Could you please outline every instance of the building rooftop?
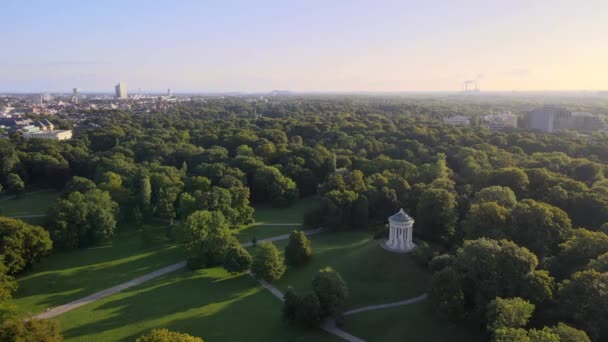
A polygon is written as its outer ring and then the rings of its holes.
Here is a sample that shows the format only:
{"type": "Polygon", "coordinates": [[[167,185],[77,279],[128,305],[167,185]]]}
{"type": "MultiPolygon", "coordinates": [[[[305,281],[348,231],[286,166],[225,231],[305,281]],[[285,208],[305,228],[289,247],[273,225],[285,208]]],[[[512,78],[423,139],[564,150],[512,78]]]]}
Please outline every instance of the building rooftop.
{"type": "Polygon", "coordinates": [[[397,213],[389,217],[389,221],[396,222],[402,222],[406,223],[415,221],[402,209],[400,209],[397,213]]]}

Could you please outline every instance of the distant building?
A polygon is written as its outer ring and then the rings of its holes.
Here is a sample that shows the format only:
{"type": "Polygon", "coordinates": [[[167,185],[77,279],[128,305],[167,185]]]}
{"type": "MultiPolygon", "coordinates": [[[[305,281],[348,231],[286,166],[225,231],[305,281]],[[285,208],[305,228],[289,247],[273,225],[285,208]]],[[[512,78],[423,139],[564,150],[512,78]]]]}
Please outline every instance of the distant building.
{"type": "Polygon", "coordinates": [[[52,130],[50,131],[31,131],[23,132],[23,137],[27,139],[42,139],[62,141],[63,140],[68,140],[72,138],[72,130],[52,130]]]}
{"type": "Polygon", "coordinates": [[[489,115],[482,117],[484,125],[488,127],[488,129],[493,130],[500,130],[512,128],[517,128],[518,120],[517,116],[509,112],[505,112],[505,113],[489,115]]]}
{"type": "Polygon", "coordinates": [[[526,114],[525,119],[525,126],[530,129],[550,133],[567,128],[568,123],[571,113],[564,109],[556,107],[550,107],[545,107],[536,109],[526,114]]]}
{"type": "Polygon", "coordinates": [[[80,90],[77,88],[73,88],[72,101],[72,103],[78,104],[80,99],[80,90]]]}
{"type": "Polygon", "coordinates": [[[601,117],[587,112],[572,112],[556,107],[544,107],[532,111],[526,114],[525,119],[525,126],[530,129],[551,133],[561,130],[574,130],[583,133],[591,133],[603,129],[605,124],[601,117]]]}
{"type": "Polygon", "coordinates": [[[127,92],[127,88],[125,83],[123,82],[121,82],[115,86],[115,95],[117,99],[127,99],[128,97],[127,92]]]}
{"type": "Polygon", "coordinates": [[[168,89],[167,90],[167,95],[168,97],[172,97],[173,96],[172,91],[170,88],[168,89]]]}
{"type": "Polygon", "coordinates": [[[572,112],[569,124],[567,129],[575,130],[584,133],[591,133],[595,131],[600,130],[604,128],[605,124],[601,117],[588,112],[572,112]]]}
{"type": "Polygon", "coordinates": [[[454,117],[447,118],[443,120],[444,122],[445,123],[453,125],[458,125],[469,126],[471,123],[471,121],[469,117],[463,116],[452,116],[454,117]]]}

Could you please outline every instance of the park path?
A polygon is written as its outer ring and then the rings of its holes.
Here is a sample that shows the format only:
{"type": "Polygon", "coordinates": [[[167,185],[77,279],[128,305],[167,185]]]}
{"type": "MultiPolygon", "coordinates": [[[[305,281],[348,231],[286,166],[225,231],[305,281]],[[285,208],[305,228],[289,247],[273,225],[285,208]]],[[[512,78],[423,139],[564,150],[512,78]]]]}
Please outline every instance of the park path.
{"type": "Polygon", "coordinates": [[[344,312],[344,315],[350,315],[362,312],[376,310],[389,308],[407,305],[419,302],[424,300],[429,296],[425,293],[421,295],[416,297],[401,301],[391,303],[372,305],[351,310],[344,312]]]}
{"type": "MultiPolygon", "coordinates": [[[[46,319],[54,317],[82,306],[111,295],[115,294],[124,290],[138,285],[161,276],[178,270],[186,267],[186,260],[178,263],[168,266],[126,282],[107,289],[59,306],[55,307],[37,315],[33,316],[33,318],[40,319],[46,319]]],[[[264,239],[260,239],[259,242],[276,241],[289,239],[290,234],[286,234],[264,239]]],[[[320,233],[324,231],[323,227],[303,232],[307,235],[312,235],[320,233]]],[[[252,242],[242,243],[242,247],[247,247],[252,246],[252,242]]]]}
{"type": "Polygon", "coordinates": [[[35,316],[32,318],[43,319],[48,319],[72,310],[95,301],[119,292],[131,287],[136,286],[150,280],[177,270],[185,267],[187,262],[183,261],[147,274],[118,285],[82,298],[63,305],[58,306],[35,316]]]}
{"type": "Polygon", "coordinates": [[[24,215],[8,216],[10,218],[16,218],[14,219],[23,218],[32,218],[45,217],[48,215],[44,214],[31,214],[29,215],[24,215]]]}

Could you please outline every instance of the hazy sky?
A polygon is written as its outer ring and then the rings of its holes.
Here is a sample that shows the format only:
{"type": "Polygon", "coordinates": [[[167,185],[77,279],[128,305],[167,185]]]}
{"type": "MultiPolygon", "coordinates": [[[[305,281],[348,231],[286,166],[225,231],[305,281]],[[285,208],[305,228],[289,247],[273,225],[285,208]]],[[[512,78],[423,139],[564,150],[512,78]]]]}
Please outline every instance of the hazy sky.
{"type": "Polygon", "coordinates": [[[459,90],[464,80],[478,78],[481,90],[555,90],[608,89],[608,0],[527,0],[363,1],[351,0],[259,1],[113,0],[94,1],[72,0],[0,0],[0,91],[69,91],[74,86],[86,91],[111,91],[118,81],[126,82],[130,91],[140,88],[150,91],[171,88],[175,91],[266,91],[274,89],[301,91],[412,91],[459,90]]]}

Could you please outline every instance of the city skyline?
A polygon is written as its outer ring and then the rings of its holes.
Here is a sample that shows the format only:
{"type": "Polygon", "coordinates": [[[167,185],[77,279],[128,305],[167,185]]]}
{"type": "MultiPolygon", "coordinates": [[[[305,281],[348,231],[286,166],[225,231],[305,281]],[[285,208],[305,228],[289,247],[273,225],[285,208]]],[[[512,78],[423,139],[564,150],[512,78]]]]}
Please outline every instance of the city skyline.
{"type": "Polygon", "coordinates": [[[0,24],[5,50],[0,58],[0,92],[67,92],[75,86],[85,92],[110,92],[118,80],[150,92],[164,92],[169,87],[176,93],[203,92],[265,92],[277,89],[299,92],[378,92],[459,91],[466,80],[477,80],[482,91],[531,91],[608,90],[608,69],[602,66],[608,58],[608,19],[608,4],[603,1],[587,1],[580,3],[568,1],[511,1],[507,5],[475,1],[418,3],[409,1],[337,1],[329,4],[318,1],[296,4],[267,1],[252,3],[242,1],[206,2],[183,1],[172,7],[163,1],[109,1],[102,3],[19,1],[8,0],[0,3],[0,10],[9,14],[0,24]]]}

